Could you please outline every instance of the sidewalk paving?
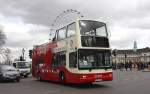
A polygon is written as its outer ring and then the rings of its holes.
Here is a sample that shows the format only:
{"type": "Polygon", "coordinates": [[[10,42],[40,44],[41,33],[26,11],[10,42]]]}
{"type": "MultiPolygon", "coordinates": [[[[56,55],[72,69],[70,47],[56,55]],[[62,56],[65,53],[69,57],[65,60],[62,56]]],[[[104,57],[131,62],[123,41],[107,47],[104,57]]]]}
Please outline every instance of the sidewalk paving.
{"type": "Polygon", "coordinates": [[[146,69],[142,70],[142,72],[150,72],[150,70],[146,69]]]}
{"type": "MultiPolygon", "coordinates": [[[[141,72],[139,71],[144,72],[150,72],[150,70],[149,69],[145,69],[141,70],[135,69],[133,68],[132,70],[128,69],[127,71],[137,71],[141,72]]],[[[112,71],[126,71],[126,69],[123,69],[119,70],[121,69],[117,69],[112,71]]]]}

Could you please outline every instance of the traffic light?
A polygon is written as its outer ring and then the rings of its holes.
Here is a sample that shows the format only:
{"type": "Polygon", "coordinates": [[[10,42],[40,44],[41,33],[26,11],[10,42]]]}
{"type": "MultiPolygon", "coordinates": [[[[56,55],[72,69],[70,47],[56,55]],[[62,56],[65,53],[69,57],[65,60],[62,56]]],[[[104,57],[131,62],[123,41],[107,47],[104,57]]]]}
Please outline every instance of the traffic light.
{"type": "Polygon", "coordinates": [[[29,50],[29,58],[32,58],[32,50],[29,50]]]}

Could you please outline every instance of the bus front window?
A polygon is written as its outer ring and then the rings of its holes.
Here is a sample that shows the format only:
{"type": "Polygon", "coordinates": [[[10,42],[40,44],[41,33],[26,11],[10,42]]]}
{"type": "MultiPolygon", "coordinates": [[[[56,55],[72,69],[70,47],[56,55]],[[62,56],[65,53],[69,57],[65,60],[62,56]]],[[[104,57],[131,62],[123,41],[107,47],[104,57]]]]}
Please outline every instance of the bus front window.
{"type": "Polygon", "coordinates": [[[84,49],[85,50],[79,50],[78,57],[79,58],[78,61],[79,59],[78,63],[79,69],[97,69],[102,67],[111,66],[110,61],[110,51],[104,51],[90,50],[92,51],[88,50],[88,51],[84,49]]]}
{"type": "Polygon", "coordinates": [[[79,67],[83,67],[82,68],[86,67],[87,68],[92,67],[92,62],[90,62],[88,57],[84,56],[85,57],[81,57],[79,60],[79,67]],[[87,58],[87,59],[86,60],[86,58],[87,58]]]}
{"type": "Polygon", "coordinates": [[[89,36],[87,35],[94,36],[100,36],[107,37],[108,35],[106,30],[106,26],[105,23],[100,22],[96,21],[85,20],[81,20],[80,23],[80,29],[81,35],[85,35],[89,36]]]}
{"type": "Polygon", "coordinates": [[[106,27],[106,24],[101,22],[96,21],[84,20],[80,20],[80,31],[81,39],[81,43],[83,47],[109,47],[108,35],[106,27]]]}

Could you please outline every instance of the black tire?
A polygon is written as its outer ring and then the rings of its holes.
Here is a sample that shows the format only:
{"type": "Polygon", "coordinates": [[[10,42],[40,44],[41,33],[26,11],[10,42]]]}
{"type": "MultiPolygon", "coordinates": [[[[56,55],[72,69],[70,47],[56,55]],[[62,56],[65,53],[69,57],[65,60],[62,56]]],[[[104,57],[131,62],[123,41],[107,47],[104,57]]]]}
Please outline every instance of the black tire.
{"type": "Polygon", "coordinates": [[[27,78],[28,76],[29,75],[24,75],[24,78],[27,78]]]}
{"type": "Polygon", "coordinates": [[[66,83],[65,78],[66,80],[64,72],[61,72],[59,76],[60,76],[60,80],[62,84],[63,83],[64,85],[65,81],[66,83]]]}

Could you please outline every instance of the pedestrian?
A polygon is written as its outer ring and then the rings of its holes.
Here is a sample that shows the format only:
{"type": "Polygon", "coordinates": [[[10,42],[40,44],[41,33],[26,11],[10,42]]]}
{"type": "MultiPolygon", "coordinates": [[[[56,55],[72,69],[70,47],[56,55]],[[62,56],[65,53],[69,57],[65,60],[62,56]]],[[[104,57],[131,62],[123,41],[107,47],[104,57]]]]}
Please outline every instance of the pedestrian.
{"type": "Polygon", "coordinates": [[[126,61],[125,64],[125,68],[127,72],[128,67],[128,63],[126,61]]]}
{"type": "Polygon", "coordinates": [[[131,72],[132,69],[132,63],[133,62],[129,61],[129,66],[131,72]]]}
{"type": "Polygon", "coordinates": [[[138,72],[141,68],[141,62],[139,62],[141,61],[137,62],[137,66],[138,72]]]}
{"type": "Polygon", "coordinates": [[[119,63],[118,67],[120,70],[121,71],[122,71],[121,66],[122,63],[119,63]]]}

